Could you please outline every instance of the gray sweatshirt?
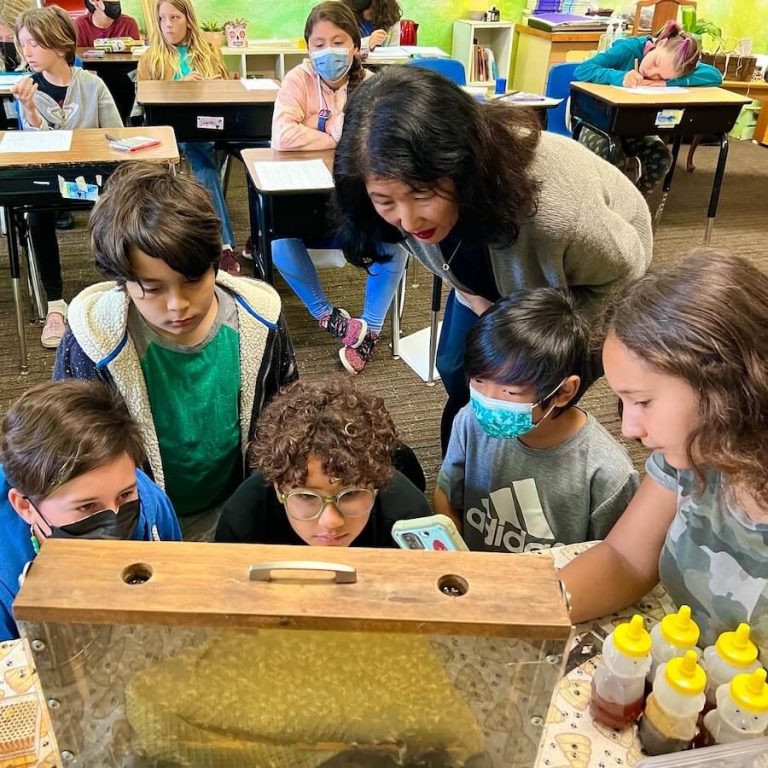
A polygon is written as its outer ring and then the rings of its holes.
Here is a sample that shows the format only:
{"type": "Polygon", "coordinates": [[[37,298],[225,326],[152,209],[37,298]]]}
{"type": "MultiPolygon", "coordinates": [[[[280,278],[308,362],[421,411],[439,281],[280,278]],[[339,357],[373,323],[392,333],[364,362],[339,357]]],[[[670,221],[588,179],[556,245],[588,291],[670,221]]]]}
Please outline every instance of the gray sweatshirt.
{"type": "Polygon", "coordinates": [[[78,128],[103,128],[122,127],[122,121],[112,96],[103,80],[96,75],[78,67],[72,67],[72,78],[63,105],[59,106],[49,95],[38,91],[35,97],[35,105],[43,120],[41,127],[37,129],[28,123],[26,113],[21,105],[23,130],[66,130],[78,128]]]}
{"type": "MultiPolygon", "coordinates": [[[[616,282],[642,276],[651,262],[653,242],[649,209],[642,195],[619,170],[571,139],[543,131],[532,166],[532,173],[541,183],[536,215],[522,223],[517,241],[511,246],[503,248],[490,247],[490,258],[498,291],[503,297],[514,290],[545,286],[570,288],[582,308],[592,314],[616,282]]],[[[439,245],[424,244],[410,235],[402,244],[429,269],[459,291],[470,293],[451,273],[442,270],[444,262],[439,245]]]]}

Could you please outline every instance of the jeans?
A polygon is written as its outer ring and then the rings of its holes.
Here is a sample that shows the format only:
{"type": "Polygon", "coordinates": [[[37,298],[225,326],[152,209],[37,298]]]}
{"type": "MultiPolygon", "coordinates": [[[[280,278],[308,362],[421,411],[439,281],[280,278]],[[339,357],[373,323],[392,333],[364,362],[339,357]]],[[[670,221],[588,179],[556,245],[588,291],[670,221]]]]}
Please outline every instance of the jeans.
{"type": "MultiPolygon", "coordinates": [[[[272,241],[272,259],[275,266],[297,296],[316,320],[332,312],[333,306],[324,292],[316,269],[310,258],[304,241],[296,237],[272,241]]],[[[391,260],[385,263],[376,263],[370,267],[367,277],[362,318],[368,325],[369,330],[376,333],[380,332],[406,264],[407,252],[398,245],[381,243],[378,247],[381,254],[391,254],[391,260]]],[[[328,248],[338,247],[332,240],[321,245],[328,248]]]]}
{"type": "Polygon", "coordinates": [[[59,250],[55,225],[57,215],[55,211],[42,211],[28,213],[28,224],[30,236],[39,269],[41,281],[45,290],[48,301],[51,302],[63,299],[63,285],[59,250]]]}
{"type": "Polygon", "coordinates": [[[455,291],[451,290],[446,301],[440,338],[437,351],[436,364],[448,396],[441,419],[441,446],[443,455],[445,455],[450,438],[454,418],[460,409],[469,402],[469,389],[463,367],[467,336],[479,318],[473,311],[456,300],[455,291]]]}
{"type": "Polygon", "coordinates": [[[222,244],[227,244],[234,247],[235,243],[232,225],[221,183],[220,167],[217,161],[213,142],[181,142],[178,147],[186,157],[198,182],[208,191],[211,196],[214,207],[221,223],[222,231],[222,244]]]}

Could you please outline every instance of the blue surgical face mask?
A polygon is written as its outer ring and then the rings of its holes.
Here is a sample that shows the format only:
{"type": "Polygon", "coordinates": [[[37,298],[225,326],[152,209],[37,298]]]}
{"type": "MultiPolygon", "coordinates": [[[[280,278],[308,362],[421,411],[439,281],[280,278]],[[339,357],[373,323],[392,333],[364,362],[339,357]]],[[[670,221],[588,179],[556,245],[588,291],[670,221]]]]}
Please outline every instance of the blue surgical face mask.
{"type": "Polygon", "coordinates": [[[316,73],[324,80],[328,82],[336,82],[346,75],[352,66],[352,61],[351,50],[348,48],[329,47],[321,50],[311,52],[311,60],[316,73]]]}
{"type": "Polygon", "coordinates": [[[489,436],[496,438],[513,439],[521,436],[529,432],[548,417],[554,409],[554,404],[541,418],[538,422],[534,423],[533,418],[533,409],[552,396],[559,390],[563,383],[562,381],[551,393],[541,400],[535,403],[517,403],[486,397],[474,388],[470,386],[470,400],[475,416],[483,429],[489,436]]]}

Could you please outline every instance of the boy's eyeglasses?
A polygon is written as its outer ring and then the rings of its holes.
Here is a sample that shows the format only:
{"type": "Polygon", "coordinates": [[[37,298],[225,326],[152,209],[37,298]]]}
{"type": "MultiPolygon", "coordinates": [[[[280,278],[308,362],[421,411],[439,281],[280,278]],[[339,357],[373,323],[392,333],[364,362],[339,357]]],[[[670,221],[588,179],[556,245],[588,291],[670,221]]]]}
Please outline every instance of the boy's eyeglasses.
{"type": "Polygon", "coordinates": [[[278,492],[279,499],[285,505],[288,515],[299,521],[309,521],[319,518],[327,505],[332,503],[344,518],[354,518],[369,514],[374,504],[377,491],[365,488],[349,487],[342,490],[334,496],[325,496],[317,492],[306,489],[295,489],[286,493],[278,492]]]}

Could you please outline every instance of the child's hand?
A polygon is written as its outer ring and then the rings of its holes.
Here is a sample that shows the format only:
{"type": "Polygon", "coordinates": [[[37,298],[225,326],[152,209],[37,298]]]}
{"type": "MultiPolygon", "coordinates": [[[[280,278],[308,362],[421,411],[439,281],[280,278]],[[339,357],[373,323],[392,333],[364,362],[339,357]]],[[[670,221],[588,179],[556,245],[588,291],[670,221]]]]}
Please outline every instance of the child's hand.
{"type": "Polygon", "coordinates": [[[653,79],[643,79],[643,81],[639,84],[645,87],[655,87],[662,88],[667,86],[667,81],[663,80],[653,79]]]}
{"type": "Polygon", "coordinates": [[[627,72],[624,77],[623,82],[623,87],[635,87],[643,85],[646,81],[636,68],[627,72]]]}
{"type": "Polygon", "coordinates": [[[186,76],[181,79],[187,81],[200,81],[204,79],[198,72],[192,72],[186,76]]]}
{"type": "Polygon", "coordinates": [[[40,127],[42,120],[37,110],[34,99],[35,96],[38,91],[38,85],[33,81],[31,77],[23,77],[11,87],[10,92],[23,106],[27,121],[32,127],[40,127]]]}
{"type": "Polygon", "coordinates": [[[385,30],[380,29],[373,31],[370,36],[369,41],[369,48],[372,50],[378,46],[384,43],[387,38],[388,34],[385,30]]]}

